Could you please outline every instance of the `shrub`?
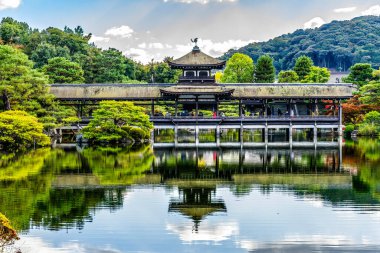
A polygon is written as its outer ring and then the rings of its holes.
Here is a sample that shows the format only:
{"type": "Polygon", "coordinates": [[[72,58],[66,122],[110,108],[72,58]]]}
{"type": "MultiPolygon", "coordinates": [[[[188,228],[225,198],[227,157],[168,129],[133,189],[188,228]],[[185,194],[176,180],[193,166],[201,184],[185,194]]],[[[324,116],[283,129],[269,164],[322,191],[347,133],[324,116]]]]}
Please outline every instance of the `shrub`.
{"type": "Polygon", "coordinates": [[[362,136],[374,136],[378,134],[379,132],[379,127],[372,123],[364,123],[359,125],[358,134],[362,136]]]}
{"type": "Polygon", "coordinates": [[[11,225],[9,220],[2,214],[0,212],[0,252],[2,252],[3,248],[7,246],[12,245],[15,241],[19,239],[19,238],[16,231],[15,230],[11,225]]]}
{"type": "Polygon", "coordinates": [[[87,127],[83,128],[83,136],[91,142],[94,143],[120,143],[134,141],[140,141],[148,138],[153,127],[152,123],[149,120],[149,116],[145,113],[145,109],[135,105],[131,102],[102,101],[99,106],[99,109],[95,110],[93,114],[93,118],[87,127]]]}
{"type": "Polygon", "coordinates": [[[43,124],[39,122],[37,118],[28,114],[28,113],[21,111],[7,111],[0,113],[0,145],[3,149],[15,151],[32,147],[33,145],[40,146],[46,146],[50,145],[50,138],[43,133],[43,124]]]}
{"type": "Polygon", "coordinates": [[[352,133],[355,129],[355,125],[353,124],[349,124],[345,126],[345,133],[348,134],[352,133]]]}

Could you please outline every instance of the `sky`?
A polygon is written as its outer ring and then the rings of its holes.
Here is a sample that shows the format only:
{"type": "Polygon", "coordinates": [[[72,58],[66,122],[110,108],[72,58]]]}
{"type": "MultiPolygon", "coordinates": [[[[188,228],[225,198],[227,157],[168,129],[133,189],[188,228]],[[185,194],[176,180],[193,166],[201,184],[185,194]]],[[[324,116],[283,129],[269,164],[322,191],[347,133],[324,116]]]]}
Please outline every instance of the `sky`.
{"type": "Polygon", "coordinates": [[[82,26],[86,32],[93,35],[91,41],[98,46],[106,49],[110,47],[120,50],[127,56],[143,63],[162,60],[166,56],[179,57],[190,51],[192,47],[191,38],[199,38],[199,45],[202,51],[216,57],[233,48],[239,48],[251,42],[266,41],[277,36],[300,29],[314,28],[335,20],[345,20],[364,15],[380,15],[380,0],[0,0],[0,18],[9,17],[26,22],[33,28],[44,29],[51,26],[60,28],[82,26]]]}

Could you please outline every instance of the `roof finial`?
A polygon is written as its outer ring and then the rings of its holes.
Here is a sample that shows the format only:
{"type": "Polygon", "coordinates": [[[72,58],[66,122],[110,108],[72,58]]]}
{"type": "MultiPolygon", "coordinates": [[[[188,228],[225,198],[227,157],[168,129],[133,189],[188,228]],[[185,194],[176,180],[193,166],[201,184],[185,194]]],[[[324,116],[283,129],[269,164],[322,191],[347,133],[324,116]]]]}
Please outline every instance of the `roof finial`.
{"type": "Polygon", "coordinates": [[[193,51],[200,51],[199,47],[197,46],[198,40],[198,38],[191,39],[191,42],[196,44],[194,46],[193,48],[193,51]]]}
{"type": "Polygon", "coordinates": [[[191,42],[195,43],[195,46],[197,46],[198,40],[198,38],[193,38],[195,39],[191,39],[191,42]]]}

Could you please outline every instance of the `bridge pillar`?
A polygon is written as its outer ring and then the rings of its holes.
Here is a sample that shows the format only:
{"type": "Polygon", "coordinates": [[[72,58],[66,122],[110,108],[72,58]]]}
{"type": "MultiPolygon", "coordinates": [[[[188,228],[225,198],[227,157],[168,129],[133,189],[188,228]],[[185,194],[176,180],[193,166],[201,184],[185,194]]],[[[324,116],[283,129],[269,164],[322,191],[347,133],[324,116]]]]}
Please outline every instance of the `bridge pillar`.
{"type": "Polygon", "coordinates": [[[343,129],[342,118],[343,116],[342,111],[343,111],[342,109],[341,100],[339,100],[338,109],[339,107],[339,127],[338,132],[339,136],[343,136],[343,129]]]}
{"type": "Polygon", "coordinates": [[[220,146],[220,125],[217,125],[216,130],[216,142],[217,146],[220,146]]]}
{"type": "Polygon", "coordinates": [[[239,117],[242,118],[242,113],[243,115],[242,110],[242,101],[243,100],[239,99],[239,117]]]}
{"type": "Polygon", "coordinates": [[[293,139],[293,128],[292,123],[290,123],[289,128],[289,143],[292,147],[293,139]]]}
{"type": "Polygon", "coordinates": [[[154,105],[154,101],[152,98],[151,105],[151,116],[154,117],[155,106],[154,105]]]}
{"type": "Polygon", "coordinates": [[[195,135],[196,147],[200,146],[199,145],[199,128],[198,123],[195,128],[195,135]]]}
{"type": "Polygon", "coordinates": [[[174,128],[174,138],[175,146],[178,146],[178,125],[175,125],[174,128]]]}
{"type": "Polygon", "coordinates": [[[316,144],[318,141],[318,128],[316,122],[313,129],[313,142],[316,144]]]}
{"type": "Polygon", "coordinates": [[[174,117],[177,117],[178,115],[178,96],[176,96],[175,101],[175,113],[174,117]]]}
{"type": "Polygon", "coordinates": [[[243,143],[243,139],[244,127],[242,123],[241,122],[239,133],[239,141],[242,145],[243,143]]]}
{"type": "Polygon", "coordinates": [[[155,141],[155,139],[154,130],[151,131],[151,137],[150,135],[151,139],[151,143],[154,143],[155,141]]]}

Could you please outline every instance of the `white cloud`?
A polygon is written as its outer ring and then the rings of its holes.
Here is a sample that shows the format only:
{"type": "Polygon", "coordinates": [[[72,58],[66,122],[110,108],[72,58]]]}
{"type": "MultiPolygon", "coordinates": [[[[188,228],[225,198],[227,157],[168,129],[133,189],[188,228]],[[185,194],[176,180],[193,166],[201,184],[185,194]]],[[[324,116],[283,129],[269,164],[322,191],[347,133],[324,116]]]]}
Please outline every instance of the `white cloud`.
{"type": "Polygon", "coordinates": [[[171,45],[167,44],[157,43],[159,42],[153,43],[148,43],[148,44],[144,42],[140,44],[139,43],[138,47],[144,49],[171,49],[172,47],[171,45]]]}
{"type": "Polygon", "coordinates": [[[380,16],[380,5],[375,5],[366,10],[362,12],[362,15],[368,16],[366,15],[380,16]]]}
{"type": "Polygon", "coordinates": [[[92,35],[90,40],[89,41],[90,43],[103,42],[109,42],[110,40],[111,39],[107,37],[95,36],[97,35],[92,35]]]}
{"type": "Polygon", "coordinates": [[[2,10],[10,8],[15,8],[19,7],[20,3],[21,5],[21,0],[0,0],[0,10],[2,10]]]}
{"type": "Polygon", "coordinates": [[[143,48],[143,49],[147,48],[147,44],[144,42],[138,45],[139,48],[143,48]]]}
{"type": "Polygon", "coordinates": [[[307,29],[312,29],[317,28],[321,26],[326,23],[321,17],[315,17],[304,24],[304,28],[307,29]]]}
{"type": "MultiPolygon", "coordinates": [[[[257,42],[257,40],[230,40],[219,42],[215,42],[211,40],[205,40],[199,39],[198,41],[198,45],[202,51],[213,56],[219,56],[226,52],[230,49],[237,49],[242,47],[250,43],[257,42]]],[[[184,54],[190,52],[193,46],[190,42],[189,44],[183,45],[176,45],[176,50],[184,54]]]]}
{"type": "Polygon", "coordinates": [[[151,59],[154,58],[153,56],[148,54],[146,50],[137,48],[131,48],[124,52],[124,55],[135,60],[143,63],[147,63],[150,62],[151,59]]]}
{"type": "Polygon", "coordinates": [[[237,2],[239,0],[163,0],[165,3],[168,2],[187,3],[186,4],[198,3],[201,4],[207,4],[211,2],[221,3],[225,3],[225,2],[229,3],[233,2],[237,2]]]}
{"type": "Polygon", "coordinates": [[[119,27],[113,27],[109,29],[105,32],[105,35],[114,36],[118,37],[127,38],[131,37],[134,32],[134,30],[128,26],[127,25],[123,25],[119,27]]]}
{"type": "Polygon", "coordinates": [[[149,46],[149,48],[158,49],[163,49],[164,47],[165,46],[161,43],[150,43],[149,46]]]}
{"type": "Polygon", "coordinates": [[[358,8],[356,7],[345,7],[347,8],[342,8],[334,9],[334,12],[337,13],[349,13],[354,11],[358,8]]]}

